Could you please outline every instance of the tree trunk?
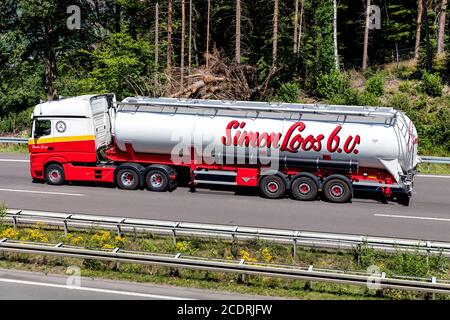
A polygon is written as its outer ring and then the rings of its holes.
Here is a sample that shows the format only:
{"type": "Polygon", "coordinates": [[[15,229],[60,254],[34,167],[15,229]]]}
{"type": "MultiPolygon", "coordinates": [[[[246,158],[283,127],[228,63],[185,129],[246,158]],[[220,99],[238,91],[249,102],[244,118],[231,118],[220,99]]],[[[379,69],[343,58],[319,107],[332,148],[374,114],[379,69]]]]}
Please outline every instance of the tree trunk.
{"type": "Polygon", "coordinates": [[[429,33],[428,11],[427,4],[427,0],[423,0],[423,20],[425,24],[425,35],[426,55],[426,67],[427,71],[431,72],[432,70],[432,57],[430,40],[429,33]]]}
{"type": "Polygon", "coordinates": [[[211,6],[211,0],[208,0],[208,6],[207,11],[208,9],[207,16],[207,30],[206,49],[206,67],[209,68],[209,55],[210,37],[210,24],[211,6]]]}
{"type": "Polygon", "coordinates": [[[49,101],[59,100],[58,99],[58,97],[57,92],[54,86],[54,82],[56,78],[56,73],[57,69],[56,64],[56,58],[54,53],[52,52],[48,52],[45,57],[44,60],[45,71],[44,78],[44,83],[45,81],[44,87],[48,102],[49,101]]]}
{"type": "Polygon", "coordinates": [[[193,6],[192,1],[194,0],[189,0],[189,34],[188,53],[188,73],[189,75],[191,71],[192,59],[192,20],[193,6]]]}
{"type": "Polygon", "coordinates": [[[158,78],[159,71],[158,65],[159,63],[159,3],[157,2],[155,6],[155,55],[154,62],[156,67],[155,78],[155,86],[159,85],[159,76],[158,78]]]}
{"type": "Polygon", "coordinates": [[[335,66],[336,70],[339,70],[339,60],[338,51],[337,32],[337,0],[333,0],[333,34],[334,54],[335,66]]]}
{"type": "Polygon", "coordinates": [[[446,16],[447,0],[441,0],[439,17],[438,30],[437,50],[437,54],[438,56],[444,54],[445,48],[445,30],[446,16]]]}
{"type": "Polygon", "coordinates": [[[235,59],[238,64],[240,63],[241,55],[241,0],[236,0],[236,21],[235,42],[235,59]]]}
{"type": "Polygon", "coordinates": [[[422,0],[418,0],[418,11],[416,25],[416,38],[415,42],[414,59],[417,61],[419,58],[420,47],[421,33],[422,25],[423,5],[422,0]]]}
{"type": "Polygon", "coordinates": [[[367,67],[368,57],[368,41],[369,37],[370,9],[371,2],[370,0],[366,0],[366,4],[365,25],[364,40],[363,49],[362,68],[364,71],[367,67]]]}
{"type": "Polygon", "coordinates": [[[304,1],[306,0],[301,0],[300,16],[299,27],[298,35],[297,48],[297,52],[299,55],[301,46],[302,28],[303,24],[304,6],[304,1]]]}
{"type": "Polygon", "coordinates": [[[43,52],[44,58],[44,88],[48,101],[58,100],[58,96],[56,90],[54,86],[54,81],[56,80],[57,68],[56,59],[56,55],[54,49],[53,50],[55,41],[54,36],[54,30],[51,22],[47,20],[44,24],[44,27],[46,35],[46,45],[43,52]]]}
{"type": "Polygon", "coordinates": [[[168,10],[167,15],[168,13],[167,22],[167,58],[166,56],[167,61],[166,65],[168,74],[171,75],[172,71],[173,51],[173,45],[172,41],[173,29],[173,0],[168,0],[168,10]]]}
{"type": "Polygon", "coordinates": [[[181,73],[180,79],[181,87],[183,87],[184,77],[184,73],[185,45],[185,30],[186,26],[185,7],[185,0],[181,0],[182,8],[182,23],[181,27],[182,27],[181,33],[182,31],[181,38],[181,49],[180,60],[181,58],[180,67],[180,75],[181,73]]]}
{"type": "Polygon", "coordinates": [[[121,5],[117,3],[115,5],[115,31],[116,33],[120,33],[121,31],[121,5]]]}
{"type": "Polygon", "coordinates": [[[293,53],[296,54],[298,49],[298,29],[299,11],[299,0],[295,0],[295,4],[294,23],[294,39],[293,37],[294,42],[293,53]]]}
{"type": "Polygon", "coordinates": [[[275,66],[277,61],[277,57],[278,37],[278,26],[279,6],[279,2],[278,0],[274,0],[274,5],[273,24],[273,43],[272,58],[272,62],[273,66],[275,66]]]}

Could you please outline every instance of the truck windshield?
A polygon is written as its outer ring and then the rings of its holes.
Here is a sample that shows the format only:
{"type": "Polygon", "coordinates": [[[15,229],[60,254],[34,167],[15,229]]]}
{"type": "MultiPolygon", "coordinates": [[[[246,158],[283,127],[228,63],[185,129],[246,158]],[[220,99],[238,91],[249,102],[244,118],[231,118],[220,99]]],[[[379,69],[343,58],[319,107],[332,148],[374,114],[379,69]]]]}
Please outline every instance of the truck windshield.
{"type": "Polygon", "coordinates": [[[35,127],[34,138],[42,137],[43,136],[47,136],[51,134],[51,121],[49,120],[36,120],[35,123],[35,127]]]}

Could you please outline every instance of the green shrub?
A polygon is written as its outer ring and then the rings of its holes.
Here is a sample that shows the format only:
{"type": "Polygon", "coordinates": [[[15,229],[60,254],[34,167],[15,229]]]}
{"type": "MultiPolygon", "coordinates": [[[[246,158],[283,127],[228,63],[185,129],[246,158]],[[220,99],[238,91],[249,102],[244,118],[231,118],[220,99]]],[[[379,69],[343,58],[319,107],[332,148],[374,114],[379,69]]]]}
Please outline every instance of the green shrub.
{"type": "Polygon", "coordinates": [[[392,98],[388,101],[389,106],[395,109],[403,111],[408,112],[411,110],[411,105],[410,100],[408,95],[404,93],[397,93],[392,96],[392,98]]]}
{"type": "Polygon", "coordinates": [[[401,82],[399,86],[399,91],[404,93],[408,93],[412,90],[412,86],[410,81],[406,80],[406,81],[401,82]]]}
{"type": "Polygon", "coordinates": [[[382,75],[380,74],[375,74],[375,75],[369,78],[366,83],[366,91],[369,93],[374,95],[374,96],[378,97],[384,94],[384,79],[382,75]]]}
{"type": "Polygon", "coordinates": [[[28,109],[16,114],[12,113],[7,116],[0,119],[0,133],[13,133],[29,129],[31,128],[31,122],[32,124],[31,115],[34,107],[28,109]]]}
{"type": "Polygon", "coordinates": [[[316,80],[316,92],[319,97],[327,99],[332,99],[340,95],[345,95],[350,88],[350,81],[348,75],[341,73],[337,71],[333,71],[329,73],[320,73],[316,80]]]}
{"type": "Polygon", "coordinates": [[[290,82],[284,83],[281,86],[277,91],[276,94],[275,99],[279,101],[290,103],[297,103],[299,102],[299,98],[300,88],[297,82],[291,81],[290,82]]]}
{"type": "Polygon", "coordinates": [[[380,101],[376,95],[372,93],[365,91],[361,93],[360,93],[357,98],[358,104],[357,102],[358,105],[367,106],[378,106],[380,105],[380,101]]]}
{"type": "Polygon", "coordinates": [[[424,277],[428,275],[429,269],[429,264],[426,255],[417,252],[409,253],[398,251],[393,258],[393,262],[391,268],[393,274],[407,276],[424,277]]]}
{"type": "Polygon", "coordinates": [[[435,74],[429,73],[425,71],[422,75],[421,91],[424,92],[430,96],[435,96],[433,97],[440,96],[442,93],[443,88],[442,84],[442,80],[441,77],[437,74],[435,74]]]}

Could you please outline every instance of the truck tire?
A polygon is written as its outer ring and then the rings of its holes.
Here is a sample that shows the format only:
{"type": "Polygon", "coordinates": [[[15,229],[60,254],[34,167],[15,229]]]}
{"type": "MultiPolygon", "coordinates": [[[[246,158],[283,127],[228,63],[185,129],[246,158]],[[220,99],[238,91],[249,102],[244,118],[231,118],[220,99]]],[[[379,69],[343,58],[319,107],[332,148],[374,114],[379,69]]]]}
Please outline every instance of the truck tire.
{"type": "Polygon", "coordinates": [[[284,180],[280,177],[276,175],[270,175],[268,176],[264,176],[260,181],[259,187],[261,192],[264,197],[272,199],[278,199],[284,196],[284,195],[286,191],[286,184],[284,180]]]}
{"type": "Polygon", "coordinates": [[[147,175],[146,173],[145,181],[147,189],[154,192],[163,192],[167,190],[169,183],[169,179],[166,173],[161,170],[157,169],[153,169],[153,170],[148,171],[147,175]]]}
{"type": "Polygon", "coordinates": [[[120,189],[129,190],[134,190],[138,187],[139,183],[139,177],[138,173],[134,170],[129,168],[124,168],[126,169],[120,169],[117,173],[116,178],[117,184],[120,189]]]}
{"type": "Polygon", "coordinates": [[[48,184],[53,185],[59,185],[63,184],[65,180],[65,176],[63,167],[57,164],[51,164],[45,168],[45,178],[48,184]]]}
{"type": "Polygon", "coordinates": [[[303,176],[294,179],[291,185],[291,193],[294,199],[302,201],[311,201],[316,199],[318,194],[318,187],[315,181],[309,177],[303,176]]]}
{"type": "Polygon", "coordinates": [[[348,182],[342,179],[338,178],[333,178],[326,181],[323,185],[323,194],[326,200],[336,203],[346,203],[351,199],[352,195],[351,187],[349,186],[348,182]]]}

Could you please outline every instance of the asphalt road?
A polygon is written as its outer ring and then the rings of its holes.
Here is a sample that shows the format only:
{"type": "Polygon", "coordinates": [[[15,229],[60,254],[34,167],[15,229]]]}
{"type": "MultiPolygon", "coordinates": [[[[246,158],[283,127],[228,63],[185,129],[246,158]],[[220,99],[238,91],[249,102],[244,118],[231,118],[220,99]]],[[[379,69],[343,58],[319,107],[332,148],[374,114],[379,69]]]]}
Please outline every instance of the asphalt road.
{"type": "Polygon", "coordinates": [[[289,199],[272,200],[260,198],[256,195],[240,195],[230,191],[199,189],[195,194],[184,188],[180,188],[170,193],[152,193],[145,190],[126,191],[110,187],[90,185],[75,185],[51,186],[46,184],[32,183],[29,173],[29,166],[26,155],[0,153],[0,201],[4,201],[9,208],[15,208],[129,217],[251,226],[381,236],[431,240],[450,241],[450,177],[418,176],[415,181],[415,190],[410,206],[405,207],[393,202],[385,204],[369,199],[353,199],[352,203],[342,204],[333,204],[320,201],[308,202],[300,202],[289,199]]]}
{"type": "Polygon", "coordinates": [[[193,299],[210,300],[239,300],[268,299],[268,297],[245,295],[209,290],[139,283],[109,280],[95,279],[80,277],[78,281],[68,276],[60,275],[54,275],[24,271],[18,271],[6,269],[0,269],[0,300],[81,300],[126,300],[130,299],[135,300],[189,300],[193,299]]]}

